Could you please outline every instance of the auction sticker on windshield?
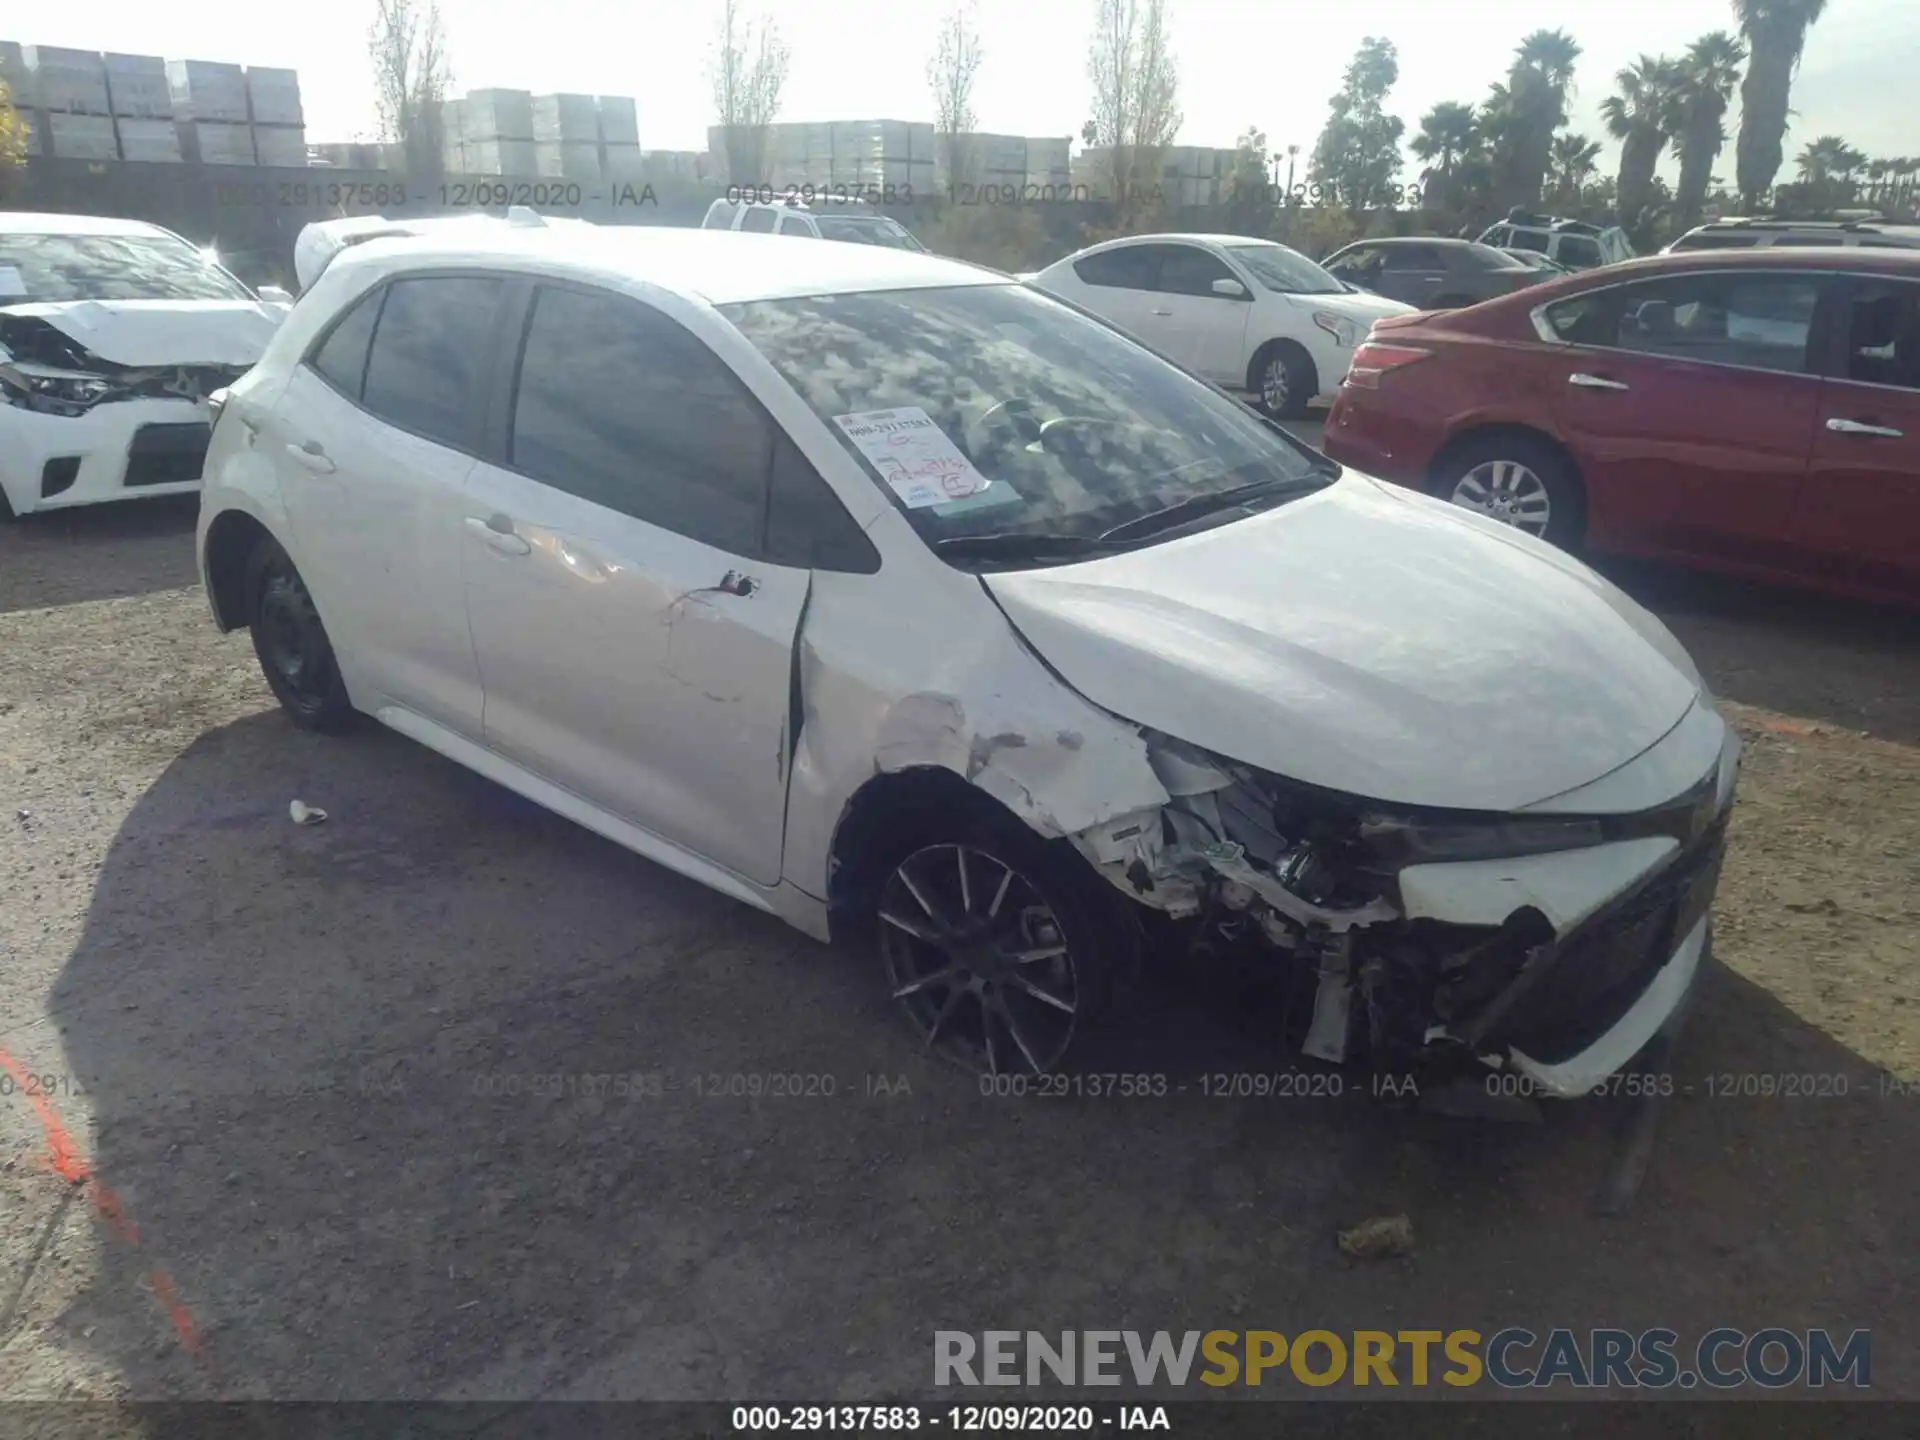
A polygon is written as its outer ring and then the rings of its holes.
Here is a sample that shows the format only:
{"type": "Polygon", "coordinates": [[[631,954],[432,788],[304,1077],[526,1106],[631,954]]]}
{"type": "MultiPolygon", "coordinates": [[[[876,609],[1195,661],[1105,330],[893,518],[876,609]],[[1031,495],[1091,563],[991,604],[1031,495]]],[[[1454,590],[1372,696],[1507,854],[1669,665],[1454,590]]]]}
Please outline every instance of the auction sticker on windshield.
{"type": "Polygon", "coordinates": [[[877,470],[883,480],[909,509],[933,508],[968,499],[988,490],[992,482],[978,471],[923,409],[915,406],[834,416],[835,423],[877,470]]]}

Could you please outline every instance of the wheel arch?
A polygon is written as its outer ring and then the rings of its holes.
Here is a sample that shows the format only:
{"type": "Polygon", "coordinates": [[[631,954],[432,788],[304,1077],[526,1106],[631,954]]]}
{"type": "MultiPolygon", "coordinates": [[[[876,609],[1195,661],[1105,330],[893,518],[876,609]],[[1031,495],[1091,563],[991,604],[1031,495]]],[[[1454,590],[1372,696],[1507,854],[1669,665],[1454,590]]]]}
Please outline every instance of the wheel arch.
{"type": "Polygon", "coordinates": [[[267,526],[246,510],[231,509],[222,512],[209,523],[203,549],[205,583],[217,626],[225,633],[251,625],[252,598],[248,583],[248,562],[263,538],[281,543],[267,526]]]}

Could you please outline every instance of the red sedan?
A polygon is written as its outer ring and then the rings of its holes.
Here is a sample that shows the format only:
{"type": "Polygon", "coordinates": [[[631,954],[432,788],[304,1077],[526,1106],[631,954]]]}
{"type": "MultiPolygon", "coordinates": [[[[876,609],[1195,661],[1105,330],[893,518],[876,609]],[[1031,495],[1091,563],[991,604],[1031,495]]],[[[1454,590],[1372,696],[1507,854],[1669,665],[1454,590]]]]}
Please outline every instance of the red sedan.
{"type": "Polygon", "coordinates": [[[1337,461],[1469,507],[1568,548],[1642,556],[1906,605],[1920,605],[1920,252],[1855,248],[1699,252],[1655,257],[1582,273],[1464,309],[1379,320],[1355,357],[1326,424],[1323,447],[1337,461]]]}

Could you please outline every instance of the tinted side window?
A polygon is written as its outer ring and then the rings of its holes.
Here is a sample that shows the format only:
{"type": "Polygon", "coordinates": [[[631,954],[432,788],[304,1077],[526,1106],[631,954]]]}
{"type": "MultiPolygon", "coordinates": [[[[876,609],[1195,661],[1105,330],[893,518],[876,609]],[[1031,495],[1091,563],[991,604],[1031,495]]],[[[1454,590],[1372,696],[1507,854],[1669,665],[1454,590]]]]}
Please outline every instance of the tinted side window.
{"type": "Polygon", "coordinates": [[[1444,260],[1439,250],[1431,246],[1406,245],[1385,247],[1385,268],[1392,271],[1432,271],[1446,268],[1444,260]]]}
{"type": "Polygon", "coordinates": [[[336,323],[309,358],[311,366],[337,389],[357,403],[361,400],[369,347],[385,293],[384,287],[377,287],[357,301],[336,323]]]}
{"type": "Polygon", "coordinates": [[[1847,329],[1847,379],[1920,391],[1920,285],[1878,284],[1860,289],[1842,322],[1847,329]]]}
{"type": "Polygon", "coordinates": [[[1548,326],[1559,339],[1572,344],[1609,346],[1614,343],[1617,333],[1617,306],[1611,292],[1599,291],[1549,304],[1543,313],[1548,326]]]}
{"type": "Polygon", "coordinates": [[[1234,278],[1227,267],[1217,258],[1191,245],[1166,246],[1159,268],[1157,287],[1161,292],[1215,298],[1211,287],[1214,280],[1234,278]]]}
{"type": "Polygon", "coordinates": [[[1600,245],[1593,239],[1577,236],[1561,236],[1557,256],[1562,263],[1573,266],[1599,266],[1603,261],[1600,245]]]}
{"type": "Polygon", "coordinates": [[[1382,258],[1380,247],[1359,246],[1348,250],[1325,264],[1323,268],[1338,276],[1363,275],[1371,271],[1382,258]]]}
{"type": "Polygon", "coordinates": [[[1813,248],[1843,246],[1847,244],[1846,238],[1838,235],[1831,236],[1815,235],[1783,235],[1775,238],[1772,244],[1776,247],[1790,247],[1813,248]]]}
{"type": "Polygon", "coordinates": [[[778,215],[773,209],[765,207],[754,207],[747,210],[738,228],[744,232],[766,233],[773,232],[778,215]]]}
{"type": "Polygon", "coordinates": [[[770,483],[765,558],[778,564],[855,573],[874,573],[880,568],[879,555],[840,501],[784,433],[775,435],[770,483]]]}
{"type": "Polygon", "coordinates": [[[1691,251],[1715,249],[1735,249],[1750,248],[1757,243],[1758,237],[1750,234],[1719,234],[1703,233],[1683,237],[1673,245],[1675,253],[1691,251]]]}
{"type": "Polygon", "coordinates": [[[1083,282],[1096,286],[1145,290],[1153,287],[1157,263],[1155,247],[1129,246],[1086,257],[1074,263],[1074,269],[1083,282]]]}
{"type": "Polygon", "coordinates": [[[1516,229],[1511,232],[1511,238],[1504,243],[1512,248],[1523,249],[1541,253],[1549,253],[1549,237],[1545,232],[1521,229],[1516,229]]]}
{"type": "Polygon", "coordinates": [[[611,295],[544,287],[537,291],[520,368],[508,455],[514,468],[545,483],[640,520],[742,556],[759,553],[772,427],[735,378],[705,344],[663,316],[611,295]]]}
{"type": "Polygon", "coordinates": [[[1616,293],[1619,318],[1616,345],[1622,349],[1679,359],[1790,372],[1806,372],[1808,343],[1822,283],[1816,276],[1743,272],[1684,275],[1627,287],[1616,293]]]}
{"type": "Polygon", "coordinates": [[[366,372],[363,402],[366,408],[401,428],[459,448],[470,444],[469,405],[487,360],[502,280],[468,277],[430,277],[391,282],[376,326],[366,372]]]}

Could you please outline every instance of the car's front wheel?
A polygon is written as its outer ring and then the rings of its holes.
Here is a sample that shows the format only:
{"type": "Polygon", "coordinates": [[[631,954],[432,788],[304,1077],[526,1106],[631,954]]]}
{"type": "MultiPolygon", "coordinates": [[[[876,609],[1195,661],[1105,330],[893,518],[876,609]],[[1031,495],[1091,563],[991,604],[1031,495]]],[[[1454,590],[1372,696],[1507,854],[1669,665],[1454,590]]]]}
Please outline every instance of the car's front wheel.
{"type": "Polygon", "coordinates": [[[1496,436],[1470,443],[1444,459],[1437,469],[1432,492],[1439,497],[1569,550],[1577,548],[1585,529],[1584,492],[1574,467],[1551,445],[1522,436],[1496,436]]]}
{"type": "Polygon", "coordinates": [[[1299,346],[1290,342],[1275,342],[1264,347],[1256,357],[1251,369],[1250,387],[1262,412],[1275,419],[1294,419],[1302,417],[1319,389],[1313,361],[1299,346]]]}
{"type": "Polygon", "coordinates": [[[1105,1008],[1109,998],[1120,898],[1099,893],[1100,879],[1085,872],[1076,857],[1057,853],[1037,837],[1012,825],[969,824],[930,829],[896,846],[878,893],[875,920],[889,993],[931,1050],[983,1075],[1035,1075],[1056,1071],[1105,1008]]]}
{"type": "Polygon", "coordinates": [[[249,566],[250,627],[255,651],[270,689],[296,724],[315,731],[339,731],[351,722],[355,716],[328,636],[302,577],[282,547],[271,539],[263,539],[252,555],[249,566]]]}

